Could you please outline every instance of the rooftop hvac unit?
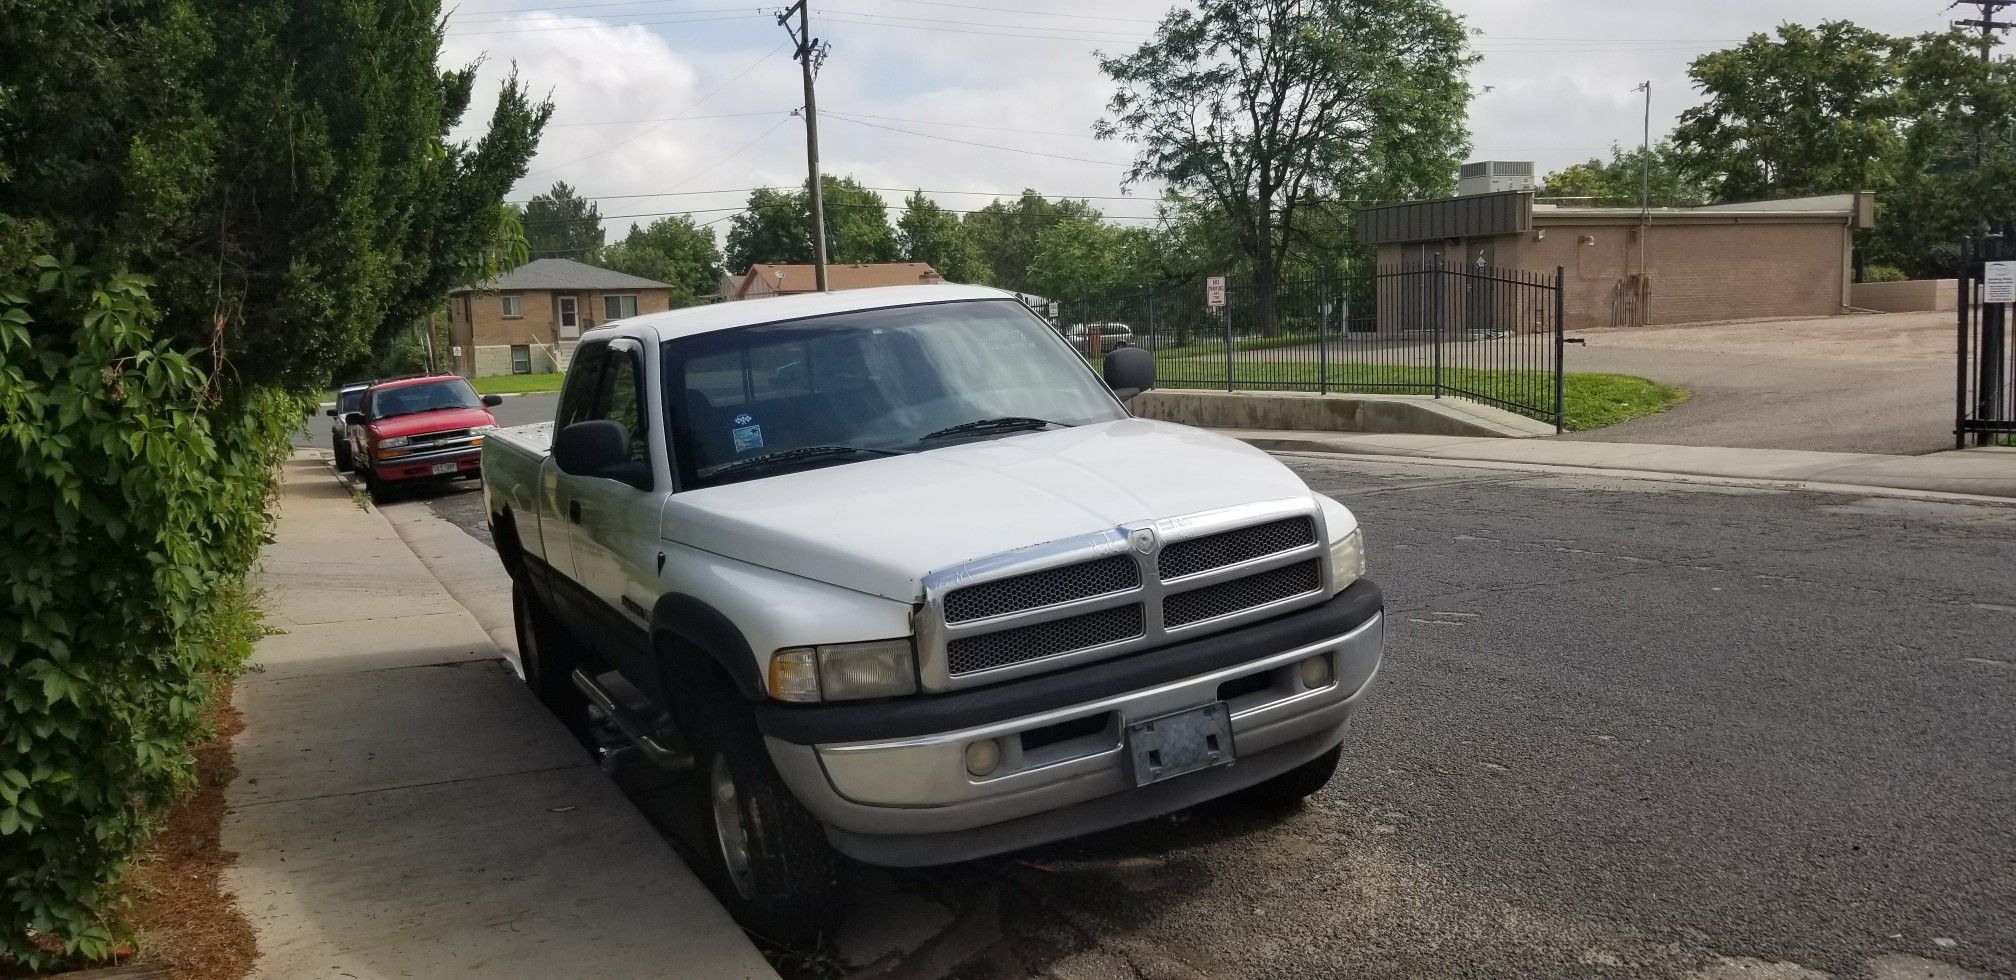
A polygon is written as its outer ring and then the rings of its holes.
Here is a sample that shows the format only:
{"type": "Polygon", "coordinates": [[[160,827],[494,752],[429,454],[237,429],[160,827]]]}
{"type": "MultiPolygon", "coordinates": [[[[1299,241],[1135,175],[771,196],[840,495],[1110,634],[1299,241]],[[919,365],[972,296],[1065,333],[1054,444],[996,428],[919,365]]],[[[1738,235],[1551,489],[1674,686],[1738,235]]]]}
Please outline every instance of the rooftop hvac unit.
{"type": "Polygon", "coordinates": [[[1481,161],[1463,164],[1460,168],[1458,195],[1463,196],[1522,190],[1529,191],[1535,189],[1534,164],[1530,161],[1481,161]]]}

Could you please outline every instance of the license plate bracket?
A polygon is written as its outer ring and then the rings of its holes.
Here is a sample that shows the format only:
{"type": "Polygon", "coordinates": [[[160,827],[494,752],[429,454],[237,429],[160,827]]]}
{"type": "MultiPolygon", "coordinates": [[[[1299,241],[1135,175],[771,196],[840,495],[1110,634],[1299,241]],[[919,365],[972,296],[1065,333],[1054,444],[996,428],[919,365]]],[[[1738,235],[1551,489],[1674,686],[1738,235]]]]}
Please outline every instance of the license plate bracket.
{"type": "Polygon", "coordinates": [[[1136,786],[1144,786],[1197,771],[1235,762],[1236,753],[1227,705],[1221,701],[1129,724],[1124,731],[1130,773],[1136,786]]]}
{"type": "Polygon", "coordinates": [[[443,475],[456,473],[459,469],[459,463],[454,462],[433,463],[432,470],[433,475],[443,475]]]}

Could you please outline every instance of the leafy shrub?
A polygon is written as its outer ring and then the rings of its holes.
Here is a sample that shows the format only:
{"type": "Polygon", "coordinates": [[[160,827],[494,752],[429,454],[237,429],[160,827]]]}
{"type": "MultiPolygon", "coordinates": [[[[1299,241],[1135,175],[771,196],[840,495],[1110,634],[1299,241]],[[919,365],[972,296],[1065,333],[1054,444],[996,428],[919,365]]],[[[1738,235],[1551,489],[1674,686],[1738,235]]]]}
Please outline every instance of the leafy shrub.
{"type": "Polygon", "coordinates": [[[147,278],[119,272],[97,275],[57,257],[41,255],[0,268],[0,526],[0,584],[13,620],[0,627],[0,966],[47,967],[61,962],[103,958],[115,938],[103,915],[118,904],[118,884],[129,858],[145,843],[157,814],[191,778],[190,746],[204,735],[199,717],[219,679],[235,673],[249,652],[243,583],[269,528],[264,508],[290,431],[305,407],[301,400],[264,390],[221,396],[202,365],[209,352],[180,350],[154,337],[147,278]]]}
{"type": "Polygon", "coordinates": [[[1904,271],[1895,266],[1884,264],[1871,263],[1864,266],[1860,281],[1866,283],[1876,283],[1905,281],[1909,278],[1904,271]]]}

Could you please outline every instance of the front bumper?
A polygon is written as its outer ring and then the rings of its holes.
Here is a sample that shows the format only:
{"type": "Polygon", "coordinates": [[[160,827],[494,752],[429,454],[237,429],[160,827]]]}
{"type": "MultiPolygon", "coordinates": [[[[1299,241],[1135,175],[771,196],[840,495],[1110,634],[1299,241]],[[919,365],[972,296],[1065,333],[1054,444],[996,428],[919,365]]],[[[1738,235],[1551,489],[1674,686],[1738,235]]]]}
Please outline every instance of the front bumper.
{"type": "MultiPolygon", "coordinates": [[[[1361,582],[1323,607],[1063,675],[1109,673],[1075,679],[1085,698],[1005,715],[970,702],[962,723],[927,732],[837,741],[810,739],[771,716],[764,729],[772,758],[792,791],[826,826],[836,848],[869,863],[903,866],[949,863],[1061,839],[1167,813],[1264,781],[1336,747],[1383,657],[1383,616],[1376,587],[1361,582]],[[1223,700],[1230,710],[1237,762],[1138,788],[1126,772],[1121,734],[1130,723],[1223,700]],[[983,778],[966,770],[966,746],[990,738],[1001,747],[1001,765],[983,778]],[[1312,688],[1302,684],[1297,666],[1314,655],[1330,659],[1332,681],[1312,688]],[[1157,664],[1172,661],[1191,666],[1180,675],[1127,684],[1128,674],[1149,675],[1157,664]]],[[[1063,692],[1055,675],[978,691],[909,702],[928,704],[946,698],[1012,703],[1017,689],[1046,684],[1063,692]]]]}
{"type": "Polygon", "coordinates": [[[473,447],[384,459],[374,459],[372,469],[377,479],[384,482],[395,482],[407,480],[472,476],[480,474],[481,444],[473,447]],[[437,472],[438,468],[450,465],[454,466],[453,471],[437,472]]]}

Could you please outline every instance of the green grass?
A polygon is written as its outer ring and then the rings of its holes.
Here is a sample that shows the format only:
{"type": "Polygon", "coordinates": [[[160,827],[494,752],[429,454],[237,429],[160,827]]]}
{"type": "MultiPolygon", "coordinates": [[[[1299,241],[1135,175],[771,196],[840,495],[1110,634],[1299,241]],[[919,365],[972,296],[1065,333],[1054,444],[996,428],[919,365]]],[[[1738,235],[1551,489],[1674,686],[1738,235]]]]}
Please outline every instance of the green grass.
{"type": "MultiPolygon", "coordinates": [[[[1595,429],[1663,411],[1691,397],[1691,392],[1629,375],[1569,372],[1563,376],[1564,429],[1571,431],[1595,429]]],[[[1431,367],[1337,362],[1328,364],[1329,392],[1379,394],[1432,394],[1435,374],[1431,367]]],[[[1551,373],[1445,367],[1441,376],[1445,386],[1515,403],[1552,405],[1551,373]]],[[[1285,390],[1318,391],[1321,364],[1304,361],[1253,361],[1234,364],[1234,387],[1246,391],[1285,390]]],[[[1224,361],[1166,356],[1157,360],[1157,382],[1169,388],[1212,388],[1224,386],[1224,361]]]]}
{"type": "Polygon", "coordinates": [[[555,392],[559,390],[565,377],[564,373],[492,375],[473,379],[472,384],[479,394],[502,394],[555,392]]]}

